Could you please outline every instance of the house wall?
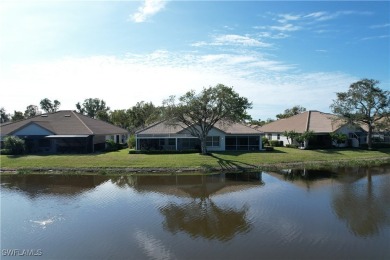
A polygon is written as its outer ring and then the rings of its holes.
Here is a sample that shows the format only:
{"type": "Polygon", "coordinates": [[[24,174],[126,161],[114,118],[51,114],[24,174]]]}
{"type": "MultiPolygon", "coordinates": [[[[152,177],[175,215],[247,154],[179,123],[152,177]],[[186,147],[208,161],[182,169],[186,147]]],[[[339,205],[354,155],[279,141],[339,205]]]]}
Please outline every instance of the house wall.
{"type": "Polygon", "coordinates": [[[214,128],[210,130],[208,136],[211,137],[219,137],[219,146],[207,146],[207,150],[210,151],[224,151],[225,149],[225,134],[222,132],[214,128]]]}
{"type": "MultiPolygon", "coordinates": [[[[105,134],[104,139],[103,143],[104,142],[108,140],[113,140],[115,143],[124,144],[127,142],[128,135],[126,134],[115,134],[113,135],[106,135],[105,134]]],[[[99,140],[100,142],[100,139],[99,140]]]]}
{"type": "MultiPolygon", "coordinates": [[[[361,131],[360,129],[355,129],[357,128],[346,126],[344,126],[342,127],[335,132],[340,133],[342,133],[347,135],[348,136],[348,140],[343,144],[338,145],[340,147],[345,147],[349,145],[350,145],[353,147],[358,147],[362,144],[368,143],[367,142],[366,134],[361,131]]],[[[338,143],[333,143],[333,144],[337,146],[337,144],[338,143]]]]}
{"type": "Polygon", "coordinates": [[[27,136],[31,135],[36,136],[45,136],[53,134],[49,131],[35,124],[31,124],[13,133],[12,135],[17,136],[27,136]]]}
{"type": "MultiPolygon", "coordinates": [[[[196,140],[199,142],[197,138],[190,135],[189,131],[182,131],[176,134],[164,134],[140,135],[136,135],[136,150],[186,150],[188,145],[186,141],[192,140],[190,145],[194,146],[195,145],[200,149],[200,143],[195,144],[196,140]],[[169,140],[173,140],[171,144],[169,140]],[[175,145],[172,144],[174,140],[175,145]]],[[[208,136],[209,138],[206,143],[207,147],[207,150],[211,152],[216,151],[225,151],[226,147],[226,140],[227,136],[225,133],[217,129],[214,128],[209,131],[208,136]]],[[[260,134],[254,137],[258,137],[258,144],[256,149],[260,150],[262,149],[261,140],[261,135],[260,134]]],[[[242,137],[255,136],[253,135],[234,135],[235,138],[237,136],[242,137]]],[[[188,149],[196,149],[192,147],[188,149]]],[[[231,137],[233,136],[227,135],[231,137]]]]}
{"type": "Polygon", "coordinates": [[[285,136],[281,133],[265,133],[264,135],[269,141],[274,140],[282,141],[284,146],[288,145],[289,143],[290,145],[289,141],[292,142],[290,141],[292,140],[288,140],[286,136],[285,136]]]}

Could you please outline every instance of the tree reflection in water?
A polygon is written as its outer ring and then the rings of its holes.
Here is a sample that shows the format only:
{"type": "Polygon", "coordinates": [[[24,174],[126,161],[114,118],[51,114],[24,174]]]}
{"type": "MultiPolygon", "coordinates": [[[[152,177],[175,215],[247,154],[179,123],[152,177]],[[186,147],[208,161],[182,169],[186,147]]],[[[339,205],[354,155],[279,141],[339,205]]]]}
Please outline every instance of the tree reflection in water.
{"type": "Polygon", "coordinates": [[[297,186],[302,187],[309,191],[312,189],[336,184],[340,186],[333,190],[332,200],[331,205],[336,216],[340,219],[346,222],[348,227],[354,235],[365,237],[372,236],[379,233],[383,226],[390,226],[390,195],[388,171],[388,166],[381,167],[359,167],[339,168],[334,171],[320,170],[286,170],[276,175],[272,173],[275,176],[279,175],[285,180],[291,182],[297,186]],[[373,176],[383,177],[384,182],[373,185],[373,176]]]}
{"type": "Polygon", "coordinates": [[[155,192],[170,196],[183,197],[190,199],[179,204],[171,202],[158,208],[164,217],[163,228],[173,233],[182,231],[187,233],[192,237],[202,237],[208,239],[216,239],[222,241],[226,241],[232,239],[236,234],[250,231],[251,225],[247,219],[248,206],[244,206],[239,209],[218,205],[212,201],[212,196],[232,193],[252,188],[256,188],[263,185],[261,173],[242,173],[238,174],[195,175],[191,176],[165,176],[161,177],[155,176],[137,176],[115,181],[122,186],[125,182],[139,192],[155,192]]]}
{"type": "Polygon", "coordinates": [[[345,221],[352,232],[356,235],[364,237],[372,236],[379,233],[381,229],[381,226],[390,226],[390,198],[389,183],[388,181],[379,185],[377,190],[373,190],[372,176],[383,173],[384,168],[377,167],[375,168],[356,168],[353,173],[354,178],[359,178],[366,177],[359,181],[345,178],[343,186],[334,193],[332,200],[332,206],[337,217],[345,221]]]}
{"type": "Polygon", "coordinates": [[[165,218],[165,220],[163,224],[164,228],[173,233],[180,231],[183,231],[187,233],[192,237],[202,237],[208,239],[217,239],[223,241],[231,240],[236,234],[240,233],[249,232],[251,226],[246,217],[248,209],[245,205],[242,209],[224,208],[219,207],[209,198],[205,198],[203,199],[194,199],[190,202],[185,204],[179,204],[169,203],[167,206],[160,209],[165,218]]]}

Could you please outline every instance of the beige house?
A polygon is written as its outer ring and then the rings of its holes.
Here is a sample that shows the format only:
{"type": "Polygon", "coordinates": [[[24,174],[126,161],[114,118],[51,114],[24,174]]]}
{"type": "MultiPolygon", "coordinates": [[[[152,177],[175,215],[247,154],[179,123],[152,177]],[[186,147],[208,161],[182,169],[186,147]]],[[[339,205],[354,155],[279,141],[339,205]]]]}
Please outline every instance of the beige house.
{"type": "Polygon", "coordinates": [[[88,153],[104,149],[106,144],[106,140],[112,140],[117,143],[124,144],[128,137],[128,131],[103,121],[91,118],[73,111],[67,110],[53,113],[42,114],[31,118],[15,122],[7,123],[0,126],[1,130],[1,141],[7,136],[17,136],[25,140],[27,148],[27,152],[32,153],[88,153]]]}
{"type": "MultiPolygon", "coordinates": [[[[199,139],[191,134],[184,125],[174,125],[168,124],[165,120],[151,125],[141,130],[136,132],[136,150],[172,150],[176,151],[195,150],[200,149],[200,143],[199,139]]],[[[262,135],[261,131],[252,128],[244,124],[239,123],[225,124],[222,122],[218,122],[209,132],[206,143],[208,151],[254,151],[262,150],[262,135]]]]}
{"type": "Polygon", "coordinates": [[[294,144],[301,146],[299,147],[307,148],[308,146],[321,147],[330,147],[336,144],[331,141],[330,133],[342,133],[348,135],[348,139],[345,143],[337,145],[342,147],[349,146],[357,147],[366,142],[366,131],[360,127],[351,126],[347,124],[334,115],[317,111],[307,111],[288,118],[278,120],[257,128],[255,128],[264,133],[265,137],[271,140],[277,140],[282,141],[284,146],[290,143],[292,141],[282,134],[286,131],[294,131],[301,134],[308,131],[313,131],[314,137],[308,142],[301,144],[295,142],[294,144]]]}

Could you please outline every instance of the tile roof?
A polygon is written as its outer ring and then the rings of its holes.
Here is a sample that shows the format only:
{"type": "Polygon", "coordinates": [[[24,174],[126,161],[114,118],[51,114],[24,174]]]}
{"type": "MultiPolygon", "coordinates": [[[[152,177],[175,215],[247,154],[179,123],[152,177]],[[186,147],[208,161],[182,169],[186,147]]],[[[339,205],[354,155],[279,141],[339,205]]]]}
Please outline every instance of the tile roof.
{"type": "Polygon", "coordinates": [[[341,121],[338,117],[334,115],[317,111],[307,111],[285,119],[281,119],[267,124],[257,128],[259,130],[266,133],[275,132],[281,133],[285,131],[294,131],[298,133],[302,133],[306,131],[312,131],[315,133],[329,133],[335,131],[345,124],[341,121]]]}
{"type": "MultiPolygon", "coordinates": [[[[136,132],[136,134],[149,134],[147,135],[154,134],[179,134],[187,127],[181,124],[177,125],[172,125],[167,123],[167,121],[160,121],[136,132]]],[[[226,134],[261,134],[261,131],[252,128],[244,124],[240,123],[228,123],[219,121],[213,126],[226,134]]]]}
{"type": "Polygon", "coordinates": [[[14,133],[30,124],[36,124],[45,129],[46,129],[56,135],[88,135],[121,134],[126,134],[129,132],[124,129],[103,121],[101,120],[93,119],[89,117],[70,110],[57,111],[58,112],[39,115],[28,119],[1,125],[1,135],[8,135],[14,133]]]}

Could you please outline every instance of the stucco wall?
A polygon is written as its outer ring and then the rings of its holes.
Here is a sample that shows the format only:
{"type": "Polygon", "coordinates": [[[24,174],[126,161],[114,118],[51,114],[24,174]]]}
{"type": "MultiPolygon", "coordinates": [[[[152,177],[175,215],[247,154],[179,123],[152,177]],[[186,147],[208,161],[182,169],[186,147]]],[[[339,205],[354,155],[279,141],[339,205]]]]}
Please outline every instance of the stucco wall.
{"type": "Polygon", "coordinates": [[[12,135],[17,136],[28,136],[32,135],[43,136],[51,135],[52,133],[49,131],[43,128],[38,125],[34,124],[30,124],[25,127],[19,130],[12,134],[12,135]]]}

